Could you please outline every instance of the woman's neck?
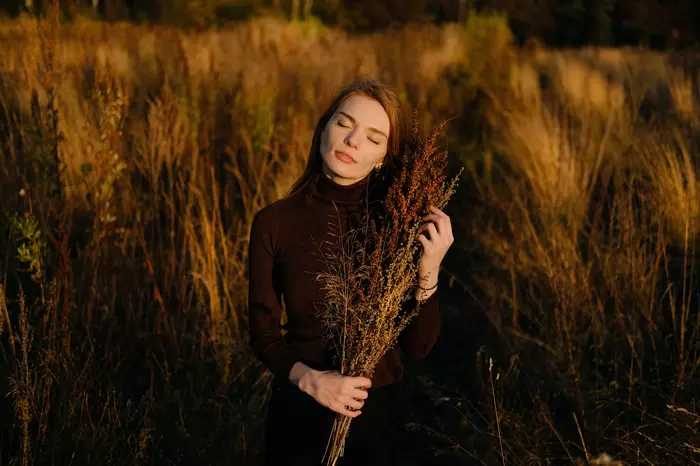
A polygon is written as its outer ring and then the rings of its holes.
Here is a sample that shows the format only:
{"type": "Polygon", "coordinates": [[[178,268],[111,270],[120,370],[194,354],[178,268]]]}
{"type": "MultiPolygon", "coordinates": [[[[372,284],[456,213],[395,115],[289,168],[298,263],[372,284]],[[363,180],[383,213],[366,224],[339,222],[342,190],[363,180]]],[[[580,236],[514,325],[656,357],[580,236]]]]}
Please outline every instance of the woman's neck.
{"type": "Polygon", "coordinates": [[[356,211],[360,209],[367,190],[371,174],[349,185],[342,185],[329,178],[325,173],[317,173],[312,178],[307,191],[309,198],[326,207],[337,207],[341,210],[346,211],[356,211]]]}
{"type": "Polygon", "coordinates": [[[363,177],[359,178],[350,178],[342,177],[328,169],[324,162],[322,170],[325,176],[336,184],[342,186],[350,186],[363,180],[368,178],[371,172],[363,177]]]}

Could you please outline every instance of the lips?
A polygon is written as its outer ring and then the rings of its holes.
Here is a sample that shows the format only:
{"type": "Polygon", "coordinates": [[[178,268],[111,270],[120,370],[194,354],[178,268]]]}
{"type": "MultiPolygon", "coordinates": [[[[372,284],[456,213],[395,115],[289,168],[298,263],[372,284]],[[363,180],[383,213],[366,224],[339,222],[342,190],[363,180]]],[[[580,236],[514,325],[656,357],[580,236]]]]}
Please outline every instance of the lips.
{"type": "Polygon", "coordinates": [[[344,152],[339,151],[335,151],[335,154],[338,159],[346,163],[356,163],[356,161],[348,154],[344,152]]]}

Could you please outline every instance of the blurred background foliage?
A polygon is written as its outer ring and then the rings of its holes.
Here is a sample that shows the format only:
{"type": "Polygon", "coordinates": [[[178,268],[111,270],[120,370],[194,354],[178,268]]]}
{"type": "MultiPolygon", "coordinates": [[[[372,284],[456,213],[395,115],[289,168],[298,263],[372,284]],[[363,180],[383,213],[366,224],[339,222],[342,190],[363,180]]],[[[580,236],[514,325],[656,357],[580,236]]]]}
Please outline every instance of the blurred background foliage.
{"type": "MultiPolygon", "coordinates": [[[[697,47],[699,42],[700,3],[695,0],[680,0],[671,2],[627,0],[413,0],[409,2],[398,0],[124,0],[60,0],[61,8],[66,18],[73,19],[83,16],[111,21],[125,20],[200,28],[225,24],[263,15],[274,15],[293,20],[314,18],[326,25],[340,27],[348,31],[363,32],[411,23],[432,23],[461,22],[465,20],[469,11],[498,12],[505,15],[517,41],[521,44],[530,38],[536,38],[551,46],[608,45],[643,45],[655,48],[678,47],[697,47]]],[[[0,7],[5,14],[13,17],[23,13],[40,14],[47,0],[4,0],[0,7]]]]}

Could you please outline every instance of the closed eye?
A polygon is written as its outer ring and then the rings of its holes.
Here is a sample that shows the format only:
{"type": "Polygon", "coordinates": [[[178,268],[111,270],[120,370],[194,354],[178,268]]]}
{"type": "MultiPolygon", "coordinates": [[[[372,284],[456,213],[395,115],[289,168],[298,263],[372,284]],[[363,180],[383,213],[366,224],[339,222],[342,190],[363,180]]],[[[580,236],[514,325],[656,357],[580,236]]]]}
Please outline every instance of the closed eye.
{"type": "MultiPolygon", "coordinates": [[[[349,128],[349,126],[344,125],[339,119],[337,122],[338,126],[345,128],[349,128]]],[[[378,141],[376,141],[371,138],[368,137],[368,139],[376,145],[378,145],[381,143],[378,141]]]]}

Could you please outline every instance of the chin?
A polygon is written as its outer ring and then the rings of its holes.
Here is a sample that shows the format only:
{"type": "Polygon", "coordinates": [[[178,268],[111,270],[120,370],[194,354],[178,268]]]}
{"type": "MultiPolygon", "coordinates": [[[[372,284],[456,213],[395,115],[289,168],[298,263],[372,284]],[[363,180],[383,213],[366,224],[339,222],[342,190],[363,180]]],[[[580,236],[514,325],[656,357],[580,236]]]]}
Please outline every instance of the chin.
{"type": "Polygon", "coordinates": [[[336,177],[344,179],[352,179],[356,178],[353,174],[349,173],[346,171],[332,169],[333,174],[334,173],[336,177]]]}
{"type": "Polygon", "coordinates": [[[345,178],[353,178],[357,177],[354,170],[347,165],[337,160],[333,157],[330,163],[327,162],[327,166],[331,172],[340,177],[345,178]]]}

